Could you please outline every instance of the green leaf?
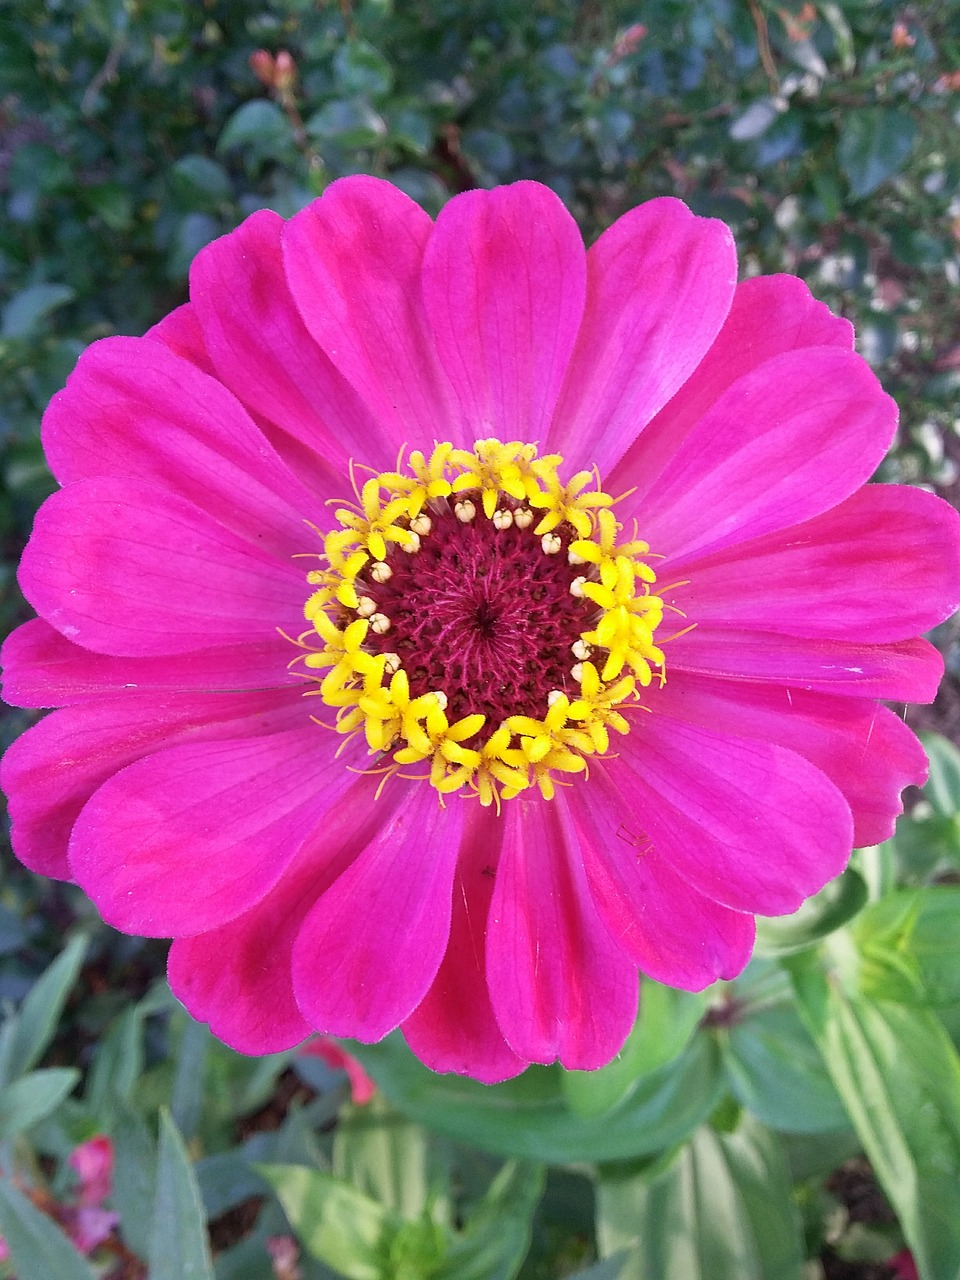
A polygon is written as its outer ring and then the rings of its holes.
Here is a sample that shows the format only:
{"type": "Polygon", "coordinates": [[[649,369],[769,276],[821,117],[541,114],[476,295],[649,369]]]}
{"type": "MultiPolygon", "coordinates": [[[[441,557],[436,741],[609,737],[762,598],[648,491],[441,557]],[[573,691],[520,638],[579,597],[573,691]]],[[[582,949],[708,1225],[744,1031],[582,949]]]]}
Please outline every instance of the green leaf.
{"type": "Polygon", "coordinates": [[[758,1010],[732,1026],[717,1033],[730,1088],[739,1103],[755,1118],[774,1129],[798,1133],[818,1133],[849,1128],[849,1120],[811,1036],[789,1003],[758,1010]]]}
{"type": "Polygon", "coordinates": [[[188,1140],[192,1139],[198,1131],[203,1105],[205,1076],[204,1069],[212,1037],[207,1027],[184,1014],[182,1018],[182,1033],[179,1039],[176,1070],[170,1104],[172,1117],[180,1133],[188,1140]]]}
{"type": "Polygon", "coordinates": [[[6,1178],[0,1178],[0,1230],[10,1249],[12,1263],[20,1280],[95,1280],[95,1273],[52,1219],[43,1213],[6,1178]]]}
{"type": "Polygon", "coordinates": [[[886,843],[893,853],[900,879],[913,883],[926,880],[939,865],[960,866],[960,821],[956,818],[931,814],[925,818],[914,815],[900,817],[893,837],[886,843]]]}
{"type": "Polygon", "coordinates": [[[352,149],[375,146],[387,135],[387,127],[381,116],[367,103],[361,100],[338,99],[327,103],[307,120],[305,126],[307,134],[322,141],[333,141],[343,147],[352,149]]]}
{"type": "Polygon", "coordinates": [[[137,1007],[129,1007],[113,1023],[97,1048],[84,1090],[84,1099],[93,1114],[105,1115],[115,1099],[130,1102],[144,1067],[142,1011],[137,1007]]]}
{"type": "Polygon", "coordinates": [[[201,1198],[195,1174],[181,1137],[167,1111],[161,1110],[159,1154],[155,1198],[148,1256],[149,1280],[214,1280],[201,1198]]]}
{"type": "Polygon", "coordinates": [[[735,1133],[721,1135],[703,1126],[669,1162],[659,1161],[647,1171],[625,1175],[601,1168],[597,1194],[597,1240],[603,1255],[629,1246],[628,1263],[618,1274],[624,1280],[662,1280],[678,1276],[686,1280],[802,1280],[804,1252],[787,1169],[775,1137],[756,1123],[747,1122],[735,1133]]]}
{"type": "Polygon", "coordinates": [[[656,1152],[683,1139],[712,1112],[723,1090],[716,1047],[710,1035],[696,1036],[686,1050],[666,1066],[640,1079],[620,1106],[599,1117],[579,1117],[565,1105],[561,1069],[534,1067],[516,1079],[493,1087],[460,1077],[435,1075],[416,1060],[396,1034],[372,1046],[349,1041],[347,1048],[360,1060],[393,1104],[414,1120],[458,1140],[505,1155],[557,1163],[587,1160],[619,1160],[656,1152]]]}
{"type": "Polygon", "coordinates": [[[896,1212],[924,1280],[955,1280],[960,1270],[960,1059],[942,1026],[932,1013],[892,1003],[850,999],[836,983],[809,969],[795,975],[802,1008],[875,1173],[896,1212]]]}
{"type": "Polygon", "coordinates": [[[758,919],[756,954],[762,956],[781,956],[795,953],[811,946],[846,923],[866,905],[868,898],[867,886],[857,871],[850,867],[839,877],[829,883],[817,894],[808,900],[792,916],[758,919]]]}
{"type": "Polygon", "coordinates": [[[35,1071],[20,1078],[0,1092],[0,1140],[5,1140],[23,1132],[39,1121],[52,1113],[74,1089],[80,1077],[79,1071],[73,1068],[54,1068],[35,1071]]]}
{"type": "Polygon", "coordinates": [[[146,1257],[150,1248],[153,1207],[156,1195],[157,1161],[157,1144],[145,1122],[132,1108],[118,1101],[114,1105],[110,1131],[114,1146],[113,1204],[120,1216],[123,1238],[130,1248],[141,1257],[146,1257]]]}
{"type": "Polygon", "coordinates": [[[334,71],[340,88],[349,95],[363,95],[375,99],[389,94],[393,84],[393,72],[389,63],[377,49],[364,40],[347,40],[339,45],[333,60],[334,71]]]}
{"type": "Polygon", "coordinates": [[[392,141],[419,156],[427,155],[433,140],[433,131],[429,118],[422,112],[413,107],[402,107],[391,113],[388,119],[389,134],[392,141]]]}
{"type": "Polygon", "coordinates": [[[511,1164],[504,1167],[494,1180],[483,1199],[470,1215],[448,1251],[444,1263],[435,1273],[435,1280],[513,1280],[522,1266],[530,1245],[533,1216],[543,1193],[545,1177],[542,1167],[526,1164],[511,1164]]]}
{"type": "Polygon", "coordinates": [[[27,1071],[39,1060],[51,1041],[68,997],[79,974],[87,944],[86,936],[77,936],[71,940],[61,953],[37,980],[18,1011],[15,1021],[15,1028],[3,1064],[2,1080],[13,1080],[27,1071]]]}
{"type": "Polygon", "coordinates": [[[960,813],[960,752],[947,738],[937,734],[925,734],[922,739],[930,764],[929,778],[924,788],[924,795],[936,815],[945,818],[956,818],[960,813]]]}
{"type": "Polygon", "coordinates": [[[862,198],[872,193],[886,180],[900,171],[912,151],[916,135],[916,127],[913,117],[905,111],[895,108],[868,107],[849,111],[844,115],[837,150],[838,163],[847,178],[852,196],[862,198]]]}
{"type": "Polygon", "coordinates": [[[292,1228],[305,1249],[315,1258],[340,1272],[351,1280],[383,1280],[387,1237],[399,1228],[400,1222],[382,1206],[355,1188],[327,1173],[301,1166],[257,1165],[257,1170],[274,1188],[292,1228]]]}
{"type": "Polygon", "coordinates": [[[420,1218],[428,1201],[427,1144],[423,1130],[389,1107],[379,1094],[368,1104],[345,1113],[338,1125],[333,1148],[333,1172],[402,1218],[411,1221],[420,1218]]]}
{"type": "Polygon", "coordinates": [[[3,308],[0,318],[0,339],[23,339],[32,337],[41,331],[45,319],[55,310],[73,300],[76,291],[71,287],[63,284],[43,283],[30,286],[14,294],[3,308]]]}
{"type": "Polygon", "coordinates": [[[857,920],[853,932],[861,957],[859,976],[861,989],[866,995],[913,1005],[947,1006],[960,1001],[960,886],[932,886],[921,889],[891,894],[869,907],[857,920]]]}
{"type": "Polygon", "coordinates": [[[563,1072],[562,1083],[566,1102],[575,1113],[586,1118],[602,1115],[621,1103],[640,1078],[664,1066],[675,1058],[689,1042],[706,1007],[705,994],[680,991],[646,980],[642,984],[638,1021],[617,1058],[607,1066],[592,1072],[563,1072]]]}
{"type": "Polygon", "coordinates": [[[190,210],[210,211],[231,198],[232,190],[230,179],[225,169],[219,164],[202,155],[186,155],[176,161],[170,170],[170,180],[174,195],[181,207],[190,210]]]}
{"type": "Polygon", "coordinates": [[[278,105],[265,99],[259,99],[242,104],[228,119],[217,141],[216,150],[220,155],[244,149],[256,164],[266,160],[280,160],[288,154],[293,142],[293,131],[289,121],[278,105]]]}
{"type": "Polygon", "coordinates": [[[628,1280],[632,1261],[629,1250],[619,1250],[584,1270],[577,1271],[568,1276],[566,1280],[628,1280]]]}

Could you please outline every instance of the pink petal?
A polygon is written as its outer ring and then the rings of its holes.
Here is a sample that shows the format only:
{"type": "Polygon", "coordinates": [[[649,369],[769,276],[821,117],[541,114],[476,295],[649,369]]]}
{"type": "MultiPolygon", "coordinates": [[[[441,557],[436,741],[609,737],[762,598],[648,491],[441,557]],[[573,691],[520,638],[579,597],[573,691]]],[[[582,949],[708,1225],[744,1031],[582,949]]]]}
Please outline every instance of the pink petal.
{"type": "Polygon", "coordinates": [[[464,821],[464,804],[453,801],[441,810],[434,788],[424,784],[409,786],[402,806],[382,821],[368,846],[313,907],[295,944],[293,958],[294,987],[301,1012],[320,1032],[368,1041],[379,1040],[411,1014],[428,990],[441,963],[449,934],[452,886],[464,821]]]}
{"type": "Polygon", "coordinates": [[[424,301],[437,349],[459,408],[459,438],[471,441],[493,434],[503,440],[543,439],[550,421],[583,312],[587,259],[577,225],[551,190],[529,181],[492,191],[470,191],[453,199],[441,212],[423,260],[424,301]]]}
{"type": "Polygon", "coordinates": [[[320,1035],[314,1037],[301,1046],[297,1057],[311,1056],[318,1057],[327,1065],[333,1069],[345,1072],[349,1079],[352,1103],[356,1106],[362,1105],[371,1100],[376,1092],[376,1086],[355,1057],[342,1048],[333,1037],[320,1035]]]}
{"type": "Polygon", "coordinates": [[[269,693],[171,695],[159,698],[134,694],[89,702],[47,716],[19,737],[8,749],[0,766],[0,779],[9,799],[13,847],[20,860],[35,872],[58,879],[72,879],[66,853],[71,832],[84,805],[106,780],[145,755],[180,742],[208,741],[282,729],[301,723],[307,713],[297,690],[269,693]]]}
{"type": "Polygon", "coordinates": [[[755,937],[754,917],[720,905],[697,891],[678,875],[662,852],[653,848],[641,827],[642,815],[632,813],[605,764],[592,762],[589,783],[575,791],[558,793],[557,802],[568,838],[580,849],[590,888],[598,913],[611,937],[641,971],[653,980],[688,990],[699,990],[717,980],[735,978],[749,960],[755,937]]]}
{"type": "MultiPolygon", "coordinates": [[[[207,1022],[216,1036],[241,1053],[256,1054],[279,1052],[303,1041],[314,1029],[301,1013],[293,994],[292,953],[295,941],[312,906],[363,849],[381,821],[397,806],[387,794],[375,803],[373,797],[379,778],[353,779],[351,788],[315,829],[272,890],[246,912],[222,926],[193,937],[175,939],[170,951],[167,970],[172,990],[196,1019],[207,1022]]],[[[398,799],[404,793],[395,787],[398,799]]]]}
{"type": "Polygon", "coordinates": [[[243,540],[197,507],[142,480],[96,479],[80,481],[52,495],[40,509],[20,566],[20,587],[37,612],[66,637],[87,648],[117,656],[159,656],[207,648],[225,640],[263,642],[281,626],[296,635],[302,628],[302,609],[306,594],[303,570],[295,560],[280,561],[256,546],[257,528],[250,529],[251,541],[243,540]]]}
{"type": "Polygon", "coordinates": [[[503,840],[487,928],[487,972],[493,1007],[505,1039],[516,1054],[527,1061],[546,1063],[558,1058],[566,1069],[592,1070],[610,1061],[618,1053],[637,1016],[638,986],[635,966],[613,942],[597,913],[589,891],[579,848],[569,846],[553,803],[517,799],[505,806],[503,840]]]}
{"type": "Polygon", "coordinates": [[[655,715],[662,714],[707,728],[719,725],[739,737],[758,738],[796,751],[828,776],[844,794],[854,816],[854,845],[858,847],[881,842],[892,835],[895,821],[902,810],[901,792],[908,785],[922,785],[927,775],[927,758],[918,740],[901,719],[873,700],[837,697],[795,689],[712,679],[684,673],[669,677],[665,686],[648,699],[655,715]]]}
{"type": "Polygon", "coordinates": [[[82,1205],[97,1206],[111,1195],[114,1157],[113,1143],[110,1137],[100,1134],[78,1145],[67,1158],[67,1164],[77,1173],[79,1180],[79,1198],[82,1205]]]}
{"type": "Polygon", "coordinates": [[[189,361],[204,373],[215,375],[215,370],[204,345],[203,335],[198,322],[195,310],[190,303],[185,303],[172,311],[143,335],[146,339],[160,343],[179,356],[189,361]]]}
{"type": "Polygon", "coordinates": [[[691,631],[669,642],[665,650],[669,670],[740,679],[848,696],[914,703],[932,702],[943,674],[943,658],[928,641],[917,639],[881,645],[847,643],[698,625],[691,631]]]}
{"type": "Polygon", "coordinates": [[[604,475],[696,368],[714,341],[730,307],[737,276],[736,252],[730,230],[720,221],[697,218],[678,200],[659,197],[631,210],[610,227],[589,251],[586,309],[561,399],[547,442],[550,450],[560,450],[573,468],[597,464],[604,475]]]}
{"type": "Polygon", "coordinates": [[[217,693],[292,687],[300,682],[288,667],[295,649],[278,633],[261,642],[209,648],[184,655],[130,659],[93,653],[72,643],[41,619],[33,619],[14,630],[4,643],[1,657],[4,667],[3,699],[18,707],[49,707],[69,705],[114,695],[131,696],[138,693],[168,693],[192,690],[217,693]]]}
{"type": "MultiPolygon", "coordinates": [[[[673,560],[686,559],[792,526],[832,508],[869,478],[891,443],[897,420],[896,404],[884,394],[866,362],[852,353],[828,347],[789,352],[766,362],[731,385],[682,443],[656,484],[637,507],[642,535],[657,552],[673,560]]],[[[623,512],[631,516],[638,499],[634,496],[623,512]]]]}
{"type": "Polygon", "coordinates": [[[310,721],[300,727],[258,736],[177,745],[135,762],[103,784],[83,809],[70,838],[69,859],[75,879],[99,907],[105,921],[122,931],[147,936],[188,936],[219,927],[251,908],[269,892],[318,823],[341,799],[355,779],[348,766],[361,760],[357,747],[334,759],[333,740],[310,721]]]}
{"type": "Polygon", "coordinates": [[[801,525],[742,544],[686,567],[691,581],[683,591],[683,607],[690,618],[712,626],[783,632],[794,635],[884,643],[914,637],[949,617],[960,604],[960,513],[932,494],[906,486],[867,485],[835,508],[801,525]]]}
{"type": "Polygon", "coordinates": [[[119,1223],[119,1215],[115,1212],[91,1206],[82,1206],[68,1211],[64,1214],[64,1223],[69,1237],[83,1254],[89,1255],[110,1236],[119,1223]]]}
{"type": "Polygon", "coordinates": [[[402,192],[382,180],[362,176],[341,179],[287,224],[282,235],[287,281],[308,331],[391,437],[394,451],[409,440],[424,446],[434,439],[450,439],[450,396],[429,337],[420,295],[420,276],[424,250],[434,227],[428,215],[402,192]]]}
{"type": "Polygon", "coordinates": [[[636,488],[634,502],[638,505],[653,486],[668,460],[724,391],[738,379],[777,355],[805,347],[830,346],[853,351],[853,328],[847,320],[834,316],[825,305],[815,300],[802,280],[784,274],[747,279],[737,286],[730,311],[714,343],[689,378],[640,435],[608,478],[612,493],[636,488]]]}
{"type": "Polygon", "coordinates": [[[329,516],[282,462],[237,400],[219,384],[155,342],[128,338],[108,338],[86,349],[63,391],[53,398],[43,420],[44,450],[60,484],[95,477],[138,478],[186,499],[243,537],[255,529],[258,543],[276,555],[288,556],[292,546],[305,542],[304,519],[329,523],[329,516]]]}
{"type": "Polygon", "coordinates": [[[285,279],[281,238],[285,223],[277,214],[266,210],[253,214],[239,228],[202,249],[190,269],[190,294],[206,347],[222,381],[247,406],[328,460],[344,475],[350,455],[381,470],[395,467],[396,445],[383,431],[305,328],[285,279]]]}
{"type": "Polygon", "coordinates": [[[681,723],[655,711],[652,715],[636,716],[618,757],[606,765],[610,778],[623,795],[631,816],[623,819],[632,832],[637,823],[670,867],[702,894],[735,910],[771,915],[790,913],[844,868],[852,847],[851,812],[839,790],[822,772],[794,752],[761,741],[741,739],[715,729],[681,723]]]}
{"type": "Polygon", "coordinates": [[[403,1034],[415,1055],[434,1071],[467,1075],[487,1083],[495,1083],[519,1074],[527,1064],[508,1047],[494,1017],[485,973],[485,936],[503,828],[502,820],[492,811],[473,805],[467,813],[463,843],[453,887],[453,912],[448,945],[436,978],[422,1001],[402,1025],[403,1034]]]}

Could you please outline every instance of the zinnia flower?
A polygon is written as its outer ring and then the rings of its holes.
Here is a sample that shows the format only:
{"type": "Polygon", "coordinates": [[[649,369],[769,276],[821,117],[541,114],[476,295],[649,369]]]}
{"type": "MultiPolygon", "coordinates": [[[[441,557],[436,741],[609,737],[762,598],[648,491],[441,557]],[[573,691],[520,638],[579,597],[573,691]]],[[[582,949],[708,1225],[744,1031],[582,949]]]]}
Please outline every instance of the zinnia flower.
{"type": "Polygon", "coordinates": [[[387,182],[343,179],[290,221],[261,211],[197,256],[188,301],[143,338],[96,342],[44,417],[44,448],[61,489],[42,506],[21,566],[22,589],[38,614],[6,642],[7,698],[18,705],[56,708],[9,751],[4,769],[19,857],[36,872],[77,881],[119,930],[173,938],[168,977],[185,1006],[241,1052],[281,1051],[316,1031],[374,1042],[397,1026],[425,1064],[494,1082],[538,1061],[594,1069],[617,1053],[636,1016],[639,972],[687,989],[737,975],[751,954],[754,914],[788,913],[843,868],[852,848],[890,835],[903,785],[923,780],[925,757],[913,734],[879,700],[931,700],[942,669],[936,650],[917,636],[949,614],[960,597],[960,519],[926,491],[866,484],[893,439],[897,410],[852,347],[852,331],[790,277],[737,280],[729,229],[662,198],[627,213],[586,253],[574,222],[551,191],[531,183],[455,197],[434,222],[387,182]]]}

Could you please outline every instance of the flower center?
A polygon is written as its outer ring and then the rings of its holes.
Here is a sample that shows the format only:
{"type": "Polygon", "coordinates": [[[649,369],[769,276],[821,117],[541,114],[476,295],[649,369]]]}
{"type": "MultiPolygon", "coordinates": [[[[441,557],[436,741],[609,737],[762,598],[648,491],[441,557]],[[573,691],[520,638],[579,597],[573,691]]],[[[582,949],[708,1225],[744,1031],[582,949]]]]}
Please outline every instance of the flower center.
{"type": "Polygon", "coordinates": [[[355,505],[336,509],[339,527],[324,538],[323,567],[307,575],[314,590],[304,608],[312,627],[301,639],[307,672],[328,668],[316,691],[336,713],[336,729],[343,734],[363,730],[371,754],[390,754],[387,772],[421,764],[440,793],[475,794],[484,805],[511,799],[535,783],[547,799],[554,795],[555,775],[585,772],[587,757],[608,750],[610,729],[627,733],[626,711],[657,669],[664,679],[664,657],[652,638],[664,614],[644,541],[619,541],[623,529],[612,512],[613,501],[589,470],[561,483],[558,454],[538,458],[535,445],[486,439],[467,452],[441,442],[428,458],[416,451],[395,471],[367,479],[355,505]]]}

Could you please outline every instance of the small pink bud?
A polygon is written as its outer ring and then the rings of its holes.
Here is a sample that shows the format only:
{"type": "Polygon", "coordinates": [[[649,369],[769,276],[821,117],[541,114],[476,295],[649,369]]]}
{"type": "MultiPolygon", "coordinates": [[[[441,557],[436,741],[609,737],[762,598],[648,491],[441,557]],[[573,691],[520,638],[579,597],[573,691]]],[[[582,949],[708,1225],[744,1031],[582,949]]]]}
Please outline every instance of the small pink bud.
{"type": "Polygon", "coordinates": [[[300,1251],[298,1245],[290,1235],[268,1237],[265,1243],[272,1260],[274,1277],[278,1280],[301,1280],[302,1272],[298,1265],[300,1251]]]}
{"type": "Polygon", "coordinates": [[[303,1045],[298,1052],[302,1055],[319,1057],[331,1068],[345,1071],[350,1082],[352,1102],[356,1105],[361,1105],[369,1101],[376,1091],[376,1086],[357,1060],[339,1046],[333,1038],[326,1036],[318,1036],[303,1045]]]}
{"type": "Polygon", "coordinates": [[[260,49],[250,54],[249,65],[262,84],[269,88],[274,87],[276,75],[276,64],[273,56],[268,50],[260,49]]]}
{"type": "Polygon", "coordinates": [[[79,1176],[78,1200],[81,1206],[98,1206],[111,1194],[114,1153],[111,1139],[105,1135],[99,1135],[75,1147],[66,1162],[79,1176]]]}
{"type": "Polygon", "coordinates": [[[273,84],[280,93],[290,92],[296,82],[297,76],[296,64],[291,54],[285,50],[279,50],[275,59],[275,72],[273,84]]]}

